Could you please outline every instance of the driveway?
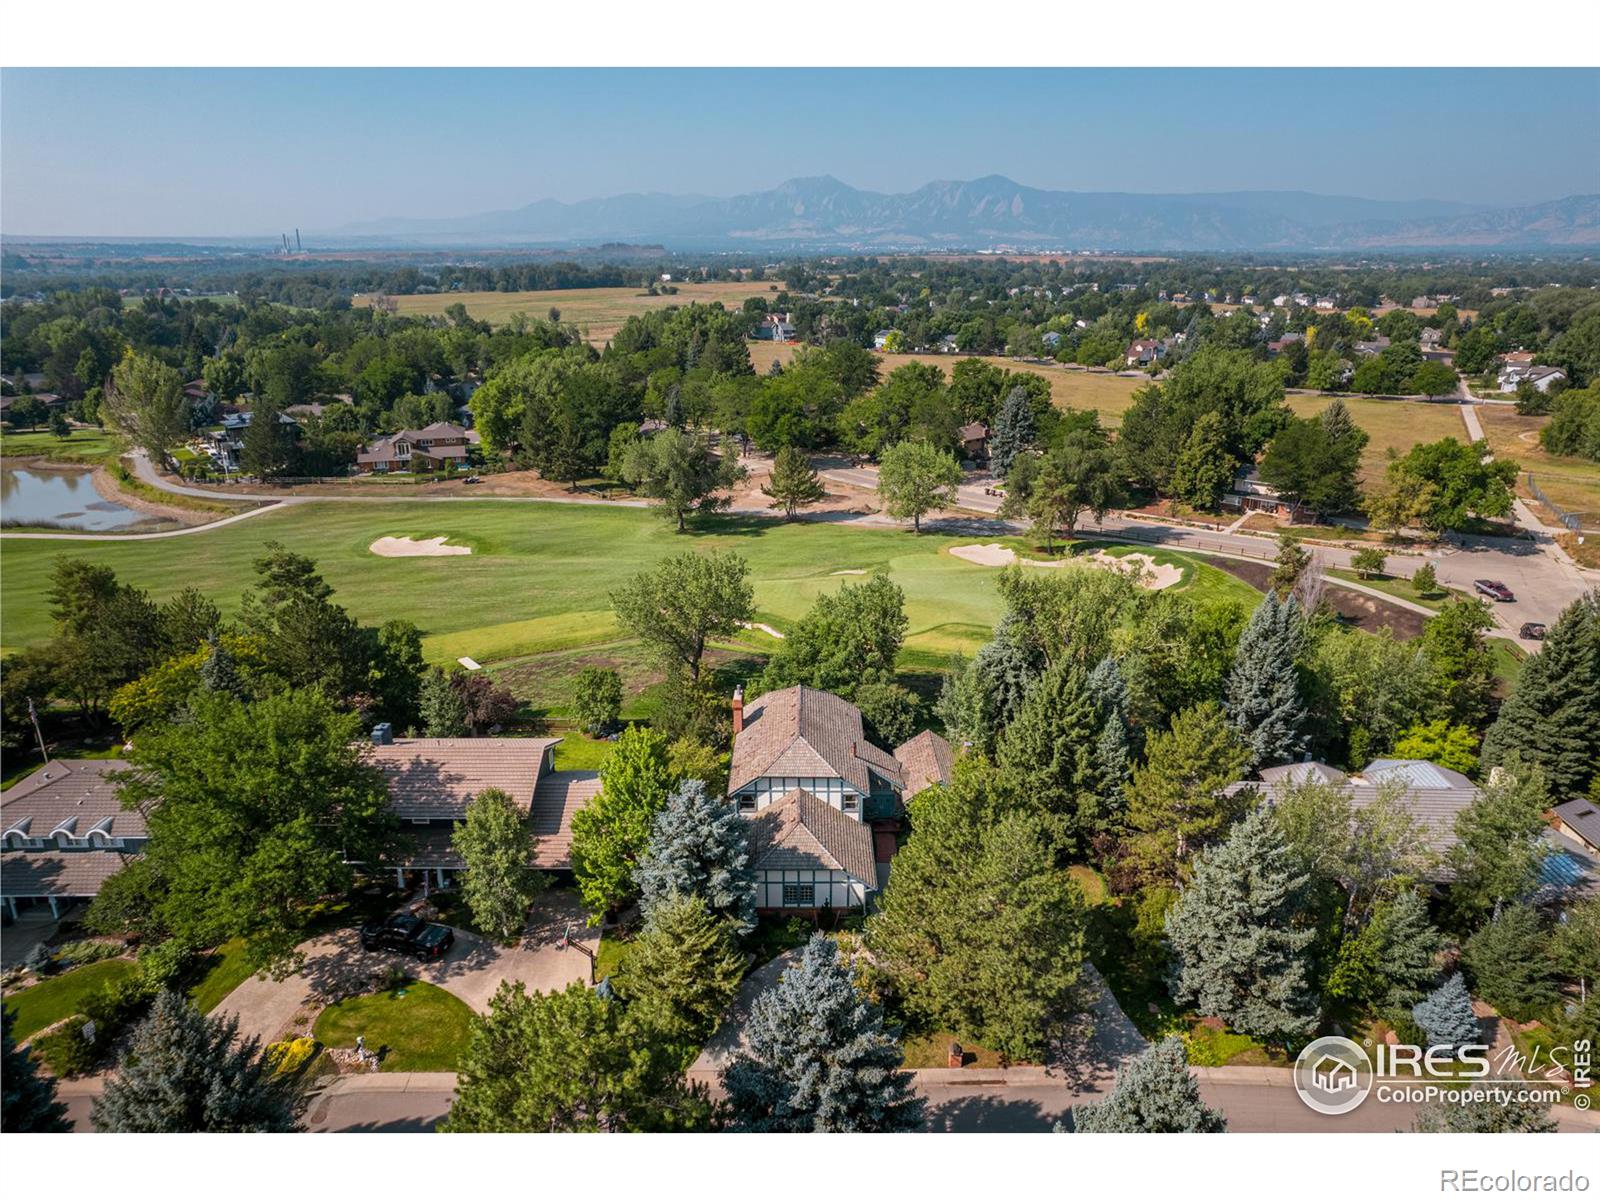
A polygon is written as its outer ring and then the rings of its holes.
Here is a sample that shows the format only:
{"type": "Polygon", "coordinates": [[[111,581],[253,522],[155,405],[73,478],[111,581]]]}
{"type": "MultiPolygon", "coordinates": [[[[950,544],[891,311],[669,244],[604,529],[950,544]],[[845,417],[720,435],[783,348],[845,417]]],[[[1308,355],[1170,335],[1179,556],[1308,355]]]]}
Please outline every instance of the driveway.
{"type": "Polygon", "coordinates": [[[264,1043],[282,1039],[286,1034],[304,1032],[328,1000],[393,965],[453,993],[478,1013],[488,1012],[489,1003],[502,981],[519,981],[535,991],[558,991],[574,981],[589,982],[591,960],[578,948],[559,949],[557,944],[568,924],[574,926],[574,942],[593,953],[598,948],[599,932],[585,925],[586,914],[574,893],[566,890],[548,893],[536,901],[526,932],[516,946],[501,946],[457,928],[455,944],[443,960],[424,964],[392,954],[363,951],[356,929],[340,929],[303,945],[305,960],[299,972],[282,980],[252,976],[222,1000],[215,1013],[237,1015],[241,1037],[259,1037],[264,1043]]]}

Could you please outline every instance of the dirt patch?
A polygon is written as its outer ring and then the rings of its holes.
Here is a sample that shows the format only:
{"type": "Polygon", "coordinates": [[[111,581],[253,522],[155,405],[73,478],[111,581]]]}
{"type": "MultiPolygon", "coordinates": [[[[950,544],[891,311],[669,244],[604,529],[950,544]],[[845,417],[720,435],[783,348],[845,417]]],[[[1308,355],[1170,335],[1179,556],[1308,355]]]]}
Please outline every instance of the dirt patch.
{"type": "Polygon", "coordinates": [[[409,537],[386,536],[378,539],[370,545],[369,550],[376,555],[384,557],[438,557],[468,555],[472,553],[471,547],[447,545],[447,534],[432,538],[416,540],[409,537]]]}
{"type": "MultiPolygon", "coordinates": [[[[1407,640],[1420,636],[1427,617],[1422,614],[1331,583],[1324,591],[1324,598],[1345,622],[1366,632],[1374,632],[1387,625],[1400,639],[1407,640]]],[[[1210,558],[1208,563],[1242,580],[1258,590],[1265,593],[1273,568],[1271,564],[1219,558],[1210,558]]]]}

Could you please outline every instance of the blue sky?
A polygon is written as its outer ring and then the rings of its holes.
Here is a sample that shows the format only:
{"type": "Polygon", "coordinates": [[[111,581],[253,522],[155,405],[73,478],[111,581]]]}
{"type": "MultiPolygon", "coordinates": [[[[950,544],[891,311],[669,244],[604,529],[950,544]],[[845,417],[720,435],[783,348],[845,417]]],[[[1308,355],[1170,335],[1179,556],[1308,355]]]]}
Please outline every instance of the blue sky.
{"type": "Polygon", "coordinates": [[[0,75],[0,226],[6,233],[218,236],[329,228],[381,216],[447,216],[630,191],[693,192],[720,196],[761,189],[795,176],[830,174],[861,188],[901,192],[930,181],[998,173],[1039,188],[1153,192],[1286,189],[1393,199],[1430,198],[1518,204],[1600,190],[1600,71],[1591,70],[485,70],[8,70],[0,75]]]}

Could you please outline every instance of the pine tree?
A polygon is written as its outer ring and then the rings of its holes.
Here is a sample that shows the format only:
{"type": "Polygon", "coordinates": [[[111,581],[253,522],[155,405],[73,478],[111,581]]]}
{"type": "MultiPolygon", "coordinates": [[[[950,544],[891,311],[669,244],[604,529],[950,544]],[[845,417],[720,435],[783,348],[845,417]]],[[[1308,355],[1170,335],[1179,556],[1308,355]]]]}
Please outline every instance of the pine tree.
{"type": "Polygon", "coordinates": [[[448,677],[437,666],[426,673],[419,690],[418,707],[424,733],[427,737],[457,737],[466,735],[468,731],[466,702],[451,685],[448,677]]]}
{"type": "Polygon", "coordinates": [[[1388,1012],[1402,1011],[1422,998],[1438,971],[1437,958],[1444,945],[1443,938],[1430,922],[1426,902],[1420,894],[1408,889],[1375,912],[1372,923],[1380,929],[1382,951],[1378,975],[1383,990],[1377,1002],[1388,1012]]]}
{"type": "Polygon", "coordinates": [[[1202,1015],[1223,1018],[1234,1030],[1283,1045],[1311,1034],[1317,1023],[1318,1003],[1311,991],[1309,952],[1316,930],[1301,925],[1310,897],[1309,876],[1300,868],[1268,807],[1256,807],[1235,826],[1224,843],[1199,855],[1192,879],[1166,917],[1166,930],[1177,962],[1172,992],[1179,1003],[1193,1003],[1202,1015]]]}
{"type": "Polygon", "coordinates": [[[985,718],[965,736],[979,749],[991,755],[1000,735],[1016,716],[1030,690],[1045,671],[1045,659],[1025,619],[1008,610],[1001,618],[991,639],[978,650],[972,665],[979,709],[985,718]]]}
{"type": "Polygon", "coordinates": [[[737,1126],[753,1132],[892,1132],[920,1128],[925,1103],[913,1094],[911,1076],[900,1069],[904,1058],[897,1040],[884,1028],[882,1010],[856,993],[849,964],[841,960],[836,942],[818,933],[807,943],[797,964],[786,971],[778,984],[755,1000],[746,1030],[747,1049],[735,1056],[724,1072],[723,1081],[737,1126]]]}
{"type": "Polygon", "coordinates": [[[1304,726],[1307,712],[1300,694],[1297,664],[1307,645],[1305,625],[1298,602],[1292,598],[1282,603],[1270,592],[1256,609],[1240,638],[1234,664],[1225,685],[1225,708],[1250,753],[1249,767],[1294,759],[1305,745],[1304,726]]]}
{"type": "Polygon", "coordinates": [[[1461,1103],[1450,1100],[1435,1101],[1420,1107],[1412,1131],[1420,1133],[1553,1133],[1558,1131],[1558,1123],[1550,1114],[1548,1106],[1524,1091],[1509,1099],[1489,1098],[1461,1103]]]}
{"type": "Polygon", "coordinates": [[[253,1036],[236,1044],[238,1017],[219,1019],[205,1017],[182,994],[167,990],[158,996],[149,1015],[136,1027],[116,1072],[92,1106],[93,1122],[99,1130],[111,1132],[291,1132],[301,1128],[299,1116],[305,1101],[294,1078],[275,1074],[253,1036]]]}
{"type": "Polygon", "coordinates": [[[809,460],[804,451],[794,446],[785,446],[776,455],[768,484],[761,489],[774,502],[768,507],[784,510],[786,520],[793,518],[799,509],[824,499],[827,493],[818,473],[811,468],[809,460]]]}
{"type": "Polygon", "coordinates": [[[633,1007],[642,1024],[666,1037],[700,1044],[712,1031],[737,992],[744,969],[743,955],[734,946],[727,923],[711,914],[698,896],[670,894],[651,907],[642,932],[633,944],[616,986],[633,1007]]]}
{"type": "Polygon", "coordinates": [[[464,818],[451,835],[452,847],[464,861],[463,895],[478,927],[506,943],[522,931],[529,906],[550,880],[531,866],[534,844],[527,823],[511,797],[501,789],[486,788],[469,801],[464,818]]]}
{"type": "Polygon", "coordinates": [[[703,782],[691,778],[679,784],[668,797],[666,807],[656,815],[649,842],[634,875],[643,912],[648,917],[657,906],[676,896],[699,898],[713,915],[731,921],[742,933],[755,929],[756,878],[749,860],[748,823],[729,802],[709,795],[703,782]]]}
{"type": "Polygon", "coordinates": [[[1465,1045],[1482,1044],[1483,1030],[1472,1008],[1472,1003],[1463,975],[1459,972],[1452,975],[1442,984],[1412,1008],[1412,1018],[1426,1036],[1428,1047],[1444,1047],[1453,1049],[1465,1045]]]}
{"type": "Polygon", "coordinates": [[[7,1133],[35,1132],[40,1133],[70,1132],[74,1125],[67,1117],[67,1107],[57,1100],[55,1080],[41,1076],[31,1055],[17,1047],[12,1035],[15,1014],[9,1006],[0,1011],[0,1038],[3,1042],[3,1055],[0,1059],[0,1087],[3,1091],[3,1100],[0,1104],[0,1131],[7,1133]]]}
{"type": "Polygon", "coordinates": [[[201,665],[200,674],[201,686],[207,691],[214,693],[225,693],[235,698],[242,698],[244,694],[243,684],[233,655],[222,642],[214,630],[207,638],[208,654],[201,665]]]}
{"type": "Polygon", "coordinates": [[[1528,660],[1513,692],[1485,737],[1481,761],[1486,768],[1504,764],[1515,754],[1545,769],[1551,789],[1562,799],[1585,795],[1600,774],[1600,641],[1600,590],[1593,590],[1567,608],[1550,630],[1539,653],[1528,660]]]}
{"type": "Polygon", "coordinates": [[[1108,655],[1088,674],[1087,687],[1098,706],[1103,718],[1102,728],[1095,747],[1095,761],[1099,779],[1099,793],[1104,799],[1108,815],[1119,816],[1123,805],[1132,762],[1131,733],[1128,721],[1129,692],[1117,660],[1108,655]]]}
{"type": "Polygon", "coordinates": [[[1528,904],[1510,904],[1500,910],[1496,917],[1464,943],[1462,961],[1472,975],[1477,993],[1499,1011],[1524,1021],[1558,999],[1548,934],[1537,910],[1528,904]]]}
{"type": "Polygon", "coordinates": [[[1214,841],[1238,812],[1242,802],[1225,796],[1222,790],[1239,779],[1249,755],[1216,703],[1206,703],[1185,710],[1174,716],[1170,730],[1157,733],[1147,740],[1145,764],[1134,769],[1128,789],[1127,820],[1130,830],[1127,852],[1133,864],[1150,880],[1176,882],[1186,873],[1188,859],[1196,850],[1214,841]]]}
{"type": "Polygon", "coordinates": [[[1154,1045],[1117,1071],[1114,1088],[1104,1101],[1072,1107],[1073,1131],[1080,1133],[1223,1133],[1228,1128],[1224,1114],[1203,1105],[1196,1080],[1189,1070],[1183,1042],[1174,1036],[1154,1045]]]}
{"type": "Polygon", "coordinates": [[[1062,831],[1085,845],[1089,836],[1100,829],[1105,815],[1096,752],[1104,718],[1087,685],[1087,672],[1073,661],[1064,659],[1052,665],[1027,693],[1027,698],[999,740],[996,763],[1013,780],[1026,803],[1058,820],[1062,831]]]}
{"type": "Polygon", "coordinates": [[[1281,534],[1278,539],[1279,550],[1274,568],[1268,580],[1270,592],[1280,600],[1286,600],[1293,595],[1304,574],[1311,564],[1311,555],[1301,548],[1297,537],[1289,534],[1281,534]]]}
{"type": "Polygon", "coordinates": [[[1010,389],[1003,400],[989,439],[990,468],[996,476],[1003,478],[1007,476],[1016,457],[1030,447],[1036,435],[1032,403],[1025,389],[1019,386],[1010,389]]]}

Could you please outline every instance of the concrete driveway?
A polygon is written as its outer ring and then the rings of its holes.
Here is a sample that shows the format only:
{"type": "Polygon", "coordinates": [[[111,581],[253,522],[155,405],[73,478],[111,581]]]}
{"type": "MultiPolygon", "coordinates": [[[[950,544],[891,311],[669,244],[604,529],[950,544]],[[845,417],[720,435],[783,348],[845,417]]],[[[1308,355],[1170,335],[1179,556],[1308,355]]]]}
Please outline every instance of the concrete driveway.
{"type": "Polygon", "coordinates": [[[589,982],[591,961],[577,946],[596,952],[600,934],[584,924],[586,915],[573,891],[557,891],[544,895],[535,903],[525,935],[514,947],[499,946],[458,928],[454,945],[445,959],[425,964],[394,954],[362,950],[357,929],[341,929],[303,945],[305,960],[300,970],[282,981],[252,976],[227,996],[215,1013],[238,1016],[240,1036],[256,1036],[266,1043],[306,1032],[325,1004],[394,966],[455,994],[477,1012],[485,1012],[501,981],[522,981],[530,991],[557,991],[573,981],[589,982]],[[568,924],[573,925],[575,946],[560,950],[557,944],[568,924]]]}

